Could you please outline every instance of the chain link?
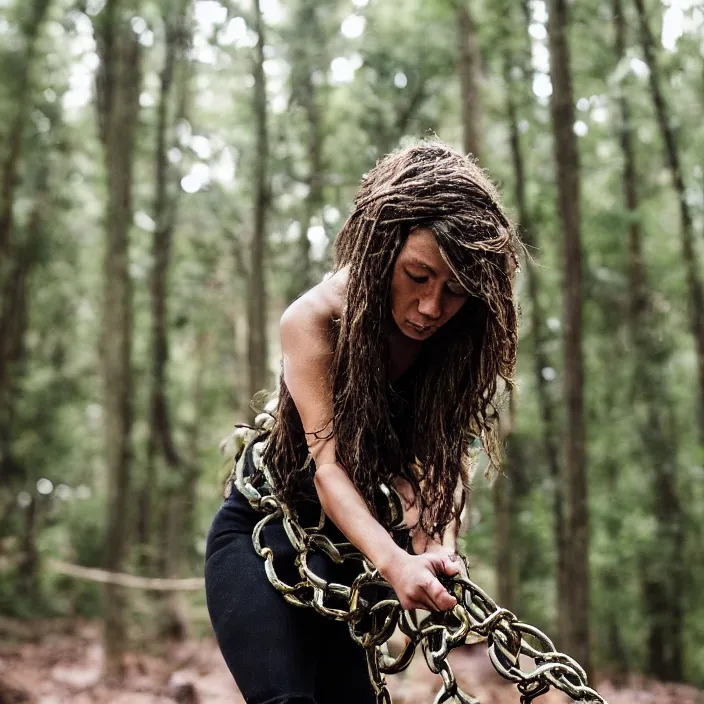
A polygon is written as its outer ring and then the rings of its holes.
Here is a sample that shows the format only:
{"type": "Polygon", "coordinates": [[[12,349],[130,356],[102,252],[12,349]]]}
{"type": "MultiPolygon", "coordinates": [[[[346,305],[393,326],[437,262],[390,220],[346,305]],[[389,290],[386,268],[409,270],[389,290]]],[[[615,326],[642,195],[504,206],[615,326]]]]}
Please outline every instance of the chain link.
{"type": "MultiPolygon", "coordinates": [[[[336,543],[322,533],[327,518],[321,508],[317,526],[302,528],[291,509],[272,492],[273,480],[261,459],[262,437],[273,425],[273,408],[268,408],[255,419],[255,428],[244,427],[236,429],[235,466],[228,484],[233,483],[262,517],[254,528],[252,538],[255,551],[263,559],[267,578],[288,603],[300,607],[308,607],[327,617],[347,622],[352,639],[365,649],[370,679],[376,694],[376,704],[393,704],[384,675],[399,673],[408,667],[419,647],[431,672],[440,675],[443,683],[433,703],[479,704],[479,700],[460,690],[448,659],[449,652],[467,642],[471,635],[486,638],[490,660],[499,675],[515,683],[521,695],[521,704],[529,704],[553,688],[564,692],[575,702],[607,704],[606,700],[588,686],[585,672],[575,660],[557,651],[551,640],[537,628],[519,621],[513,613],[500,607],[479,587],[470,580],[466,558],[460,554],[466,573],[441,580],[458,601],[452,611],[431,613],[418,622],[416,612],[404,610],[396,598],[379,598],[379,593],[393,594],[389,585],[369,561],[350,543],[336,543]],[[274,555],[263,539],[263,527],[279,520],[297,555],[296,562],[301,580],[291,585],[280,579],[274,566],[274,555]],[[323,553],[337,565],[352,559],[359,562],[361,572],[350,586],[327,581],[310,568],[310,555],[317,551],[323,553]],[[397,627],[409,641],[396,657],[389,656],[386,644],[397,627]],[[518,661],[522,654],[532,658],[535,666],[530,670],[522,670],[518,661]],[[253,473],[247,468],[244,448],[252,442],[253,473]]],[[[396,492],[383,485],[380,490],[388,502],[389,527],[399,527],[403,516],[402,503],[396,492]]]]}

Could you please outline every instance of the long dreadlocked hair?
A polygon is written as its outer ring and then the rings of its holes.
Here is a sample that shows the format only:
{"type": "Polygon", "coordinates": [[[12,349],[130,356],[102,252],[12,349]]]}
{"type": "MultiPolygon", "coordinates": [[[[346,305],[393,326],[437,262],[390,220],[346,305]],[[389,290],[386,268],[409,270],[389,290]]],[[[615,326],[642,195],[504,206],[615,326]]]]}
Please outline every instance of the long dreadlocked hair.
{"type": "MultiPolygon", "coordinates": [[[[459,480],[469,489],[468,458],[471,445],[478,436],[489,459],[488,473],[496,470],[500,462],[496,389],[512,389],[517,345],[517,315],[511,287],[520,243],[499,202],[496,190],[477,163],[440,142],[416,144],[387,156],[363,178],[351,213],[336,240],[335,271],[350,265],[345,306],[334,333],[332,366],[333,409],[332,428],[336,441],[337,461],[344,467],[376,518],[381,520],[376,503],[379,482],[389,483],[394,477],[403,477],[413,486],[418,502],[420,527],[429,535],[438,535],[460,512],[454,496],[459,480]],[[405,402],[390,386],[387,363],[389,357],[388,334],[391,317],[390,287],[394,263],[411,230],[422,226],[433,232],[444,260],[470,295],[460,311],[425,342],[420,358],[414,365],[405,402]]],[[[276,490],[285,501],[296,501],[309,478],[310,459],[302,424],[282,376],[277,417],[263,456],[276,482],[276,490]]]]}

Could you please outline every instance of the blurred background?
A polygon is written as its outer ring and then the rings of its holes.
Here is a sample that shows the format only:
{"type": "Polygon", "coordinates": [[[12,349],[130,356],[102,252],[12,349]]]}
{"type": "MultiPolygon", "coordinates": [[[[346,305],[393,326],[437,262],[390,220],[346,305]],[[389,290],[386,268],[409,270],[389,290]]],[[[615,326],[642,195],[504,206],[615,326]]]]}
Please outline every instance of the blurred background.
{"type": "MultiPolygon", "coordinates": [[[[217,449],[235,423],[250,420],[249,398],[261,388],[274,389],[279,368],[278,319],[288,303],[329,271],[333,243],[361,178],[384,154],[418,139],[437,137],[474,154],[495,180],[532,256],[517,278],[522,317],[517,390],[504,414],[507,454],[505,475],[492,485],[477,472],[465,543],[475,582],[578,659],[614,702],[704,702],[704,684],[704,274],[700,254],[704,229],[704,5],[693,0],[288,0],[0,0],[0,701],[82,702],[238,701],[210,634],[201,580],[205,537],[230,466],[217,449]]],[[[494,702],[519,702],[518,693],[484,676],[476,659],[474,688],[494,702]]],[[[433,695],[410,694],[411,675],[394,685],[398,702],[430,702],[433,695]]]]}

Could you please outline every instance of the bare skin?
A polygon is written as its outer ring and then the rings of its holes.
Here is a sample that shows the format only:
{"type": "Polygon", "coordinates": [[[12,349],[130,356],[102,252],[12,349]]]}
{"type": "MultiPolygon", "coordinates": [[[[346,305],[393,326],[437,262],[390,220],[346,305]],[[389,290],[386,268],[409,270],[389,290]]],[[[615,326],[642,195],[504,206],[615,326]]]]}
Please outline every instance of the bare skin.
{"type": "MultiPolygon", "coordinates": [[[[411,555],[396,545],[384,527],[375,520],[344,468],[336,463],[335,438],[327,433],[332,416],[332,392],[330,382],[330,364],[332,356],[329,334],[332,319],[340,316],[344,305],[348,272],[344,268],[310,290],[288,308],[280,320],[284,378],[299,413],[309,441],[309,448],[316,465],[315,484],[323,510],[357,548],[368,557],[394,589],[404,609],[450,610],[457,603],[436,577],[440,574],[451,576],[460,572],[460,563],[454,560],[455,530],[450,526],[441,543],[429,540],[426,536],[414,537],[414,550],[423,554],[411,555]],[[320,430],[319,439],[311,434],[320,430]]],[[[467,296],[442,256],[431,231],[419,227],[410,234],[395,263],[391,284],[392,316],[395,324],[389,331],[389,365],[391,380],[396,379],[412,365],[426,340],[460,310],[467,296]]],[[[411,515],[415,507],[410,485],[399,483],[397,487],[405,497],[411,515]]],[[[413,525],[413,516],[409,515],[406,523],[413,525]]]]}

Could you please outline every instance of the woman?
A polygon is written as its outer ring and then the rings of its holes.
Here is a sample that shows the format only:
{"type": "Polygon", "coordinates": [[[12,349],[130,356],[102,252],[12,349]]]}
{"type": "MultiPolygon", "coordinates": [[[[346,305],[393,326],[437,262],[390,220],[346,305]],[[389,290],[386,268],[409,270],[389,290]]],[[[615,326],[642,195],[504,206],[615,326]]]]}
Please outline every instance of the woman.
{"type": "MultiPolygon", "coordinates": [[[[468,457],[472,444],[480,436],[492,469],[498,462],[496,395],[500,379],[511,387],[516,351],[517,322],[512,287],[518,242],[491,183],[472,160],[438,142],[405,148],[385,158],[363,179],[350,216],[336,239],[335,273],[291,304],[281,319],[283,366],[276,420],[258,449],[274,494],[305,526],[314,522],[317,507],[333,522],[323,530],[332,541],[346,539],[372,563],[394,591],[403,609],[449,610],[457,603],[439,579],[460,572],[455,545],[459,516],[469,481],[468,457]],[[404,498],[404,530],[390,524],[379,490],[391,486],[404,498]]],[[[362,649],[352,641],[346,624],[289,604],[272,585],[252,544],[252,530],[261,517],[237,489],[232,487],[209,532],[206,560],[206,589],[212,624],[227,663],[248,704],[370,704],[375,701],[362,649]]],[[[281,525],[269,521],[263,536],[272,549],[278,577],[292,585],[301,580],[300,559],[281,525]]],[[[345,561],[341,566],[319,562],[314,568],[328,580],[350,585],[357,574],[345,561]]],[[[249,446],[241,461],[252,463],[254,454],[249,446]]]]}

